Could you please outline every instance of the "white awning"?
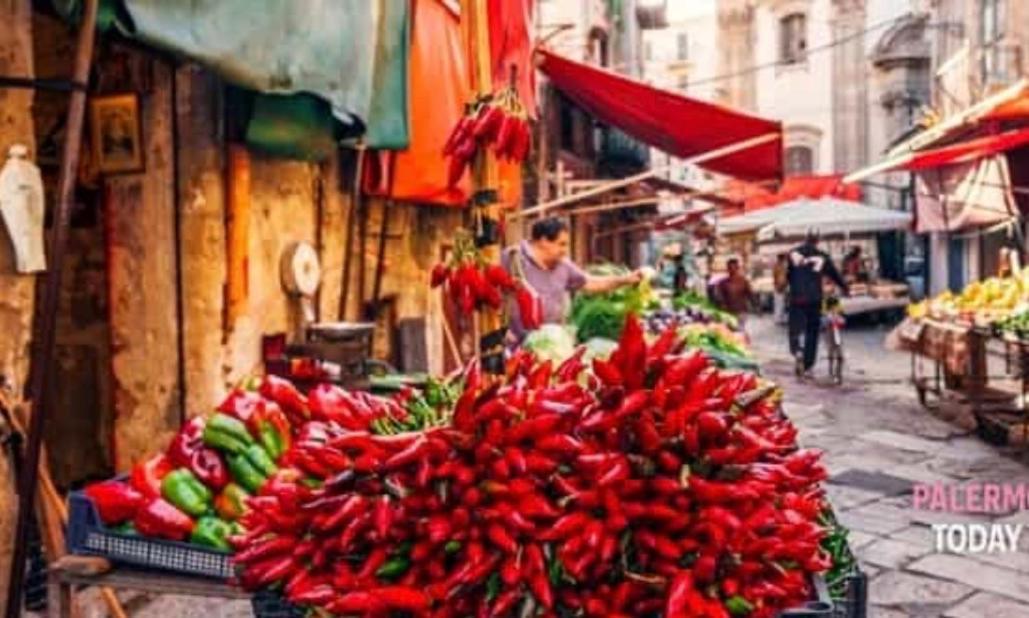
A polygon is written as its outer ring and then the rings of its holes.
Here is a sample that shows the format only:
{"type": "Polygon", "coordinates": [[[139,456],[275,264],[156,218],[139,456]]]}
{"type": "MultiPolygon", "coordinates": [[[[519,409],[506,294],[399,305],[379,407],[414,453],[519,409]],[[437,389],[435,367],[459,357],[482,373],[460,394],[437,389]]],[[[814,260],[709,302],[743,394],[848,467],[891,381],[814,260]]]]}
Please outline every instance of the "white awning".
{"type": "Polygon", "coordinates": [[[756,232],[759,240],[767,240],[777,237],[790,237],[803,236],[808,230],[816,229],[823,235],[856,234],[867,234],[908,228],[913,220],[910,213],[864,205],[860,203],[832,198],[825,198],[817,200],[803,199],[789,202],[776,207],[764,209],[721,220],[718,227],[720,233],[729,234],[756,232]]]}

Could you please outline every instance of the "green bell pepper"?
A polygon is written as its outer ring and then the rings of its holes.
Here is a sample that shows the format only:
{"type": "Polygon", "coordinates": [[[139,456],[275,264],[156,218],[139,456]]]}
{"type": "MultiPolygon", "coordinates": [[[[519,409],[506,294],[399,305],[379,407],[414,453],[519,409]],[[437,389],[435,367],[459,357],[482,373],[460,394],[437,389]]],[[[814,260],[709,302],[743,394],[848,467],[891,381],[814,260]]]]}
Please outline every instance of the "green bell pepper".
{"type": "Polygon", "coordinates": [[[210,516],[206,516],[198,519],[190,538],[190,541],[195,544],[227,551],[231,548],[227,539],[231,535],[232,531],[231,525],[227,522],[216,517],[210,516]]]}
{"type": "Polygon", "coordinates": [[[235,483],[229,483],[215,499],[214,503],[214,507],[219,516],[226,520],[233,521],[239,518],[246,510],[246,499],[251,496],[239,485],[235,483]]]}
{"type": "Polygon", "coordinates": [[[243,453],[233,455],[229,455],[227,459],[230,474],[237,484],[241,485],[245,490],[251,493],[256,493],[263,485],[268,477],[243,453]]]}
{"type": "Polygon", "coordinates": [[[255,444],[246,448],[242,454],[250,463],[266,477],[273,475],[279,469],[268,453],[260,444],[255,444]]]}
{"type": "Polygon", "coordinates": [[[163,478],[161,488],[162,496],[174,506],[191,516],[197,517],[208,512],[212,496],[211,492],[193,473],[186,469],[179,469],[171,472],[163,478]]]}
{"type": "Polygon", "coordinates": [[[131,536],[138,536],[138,532],[135,527],[132,521],[127,521],[115,527],[114,526],[113,531],[119,534],[131,536]]]}
{"type": "Polygon", "coordinates": [[[238,454],[254,443],[253,439],[244,423],[237,419],[222,413],[217,413],[208,420],[202,435],[203,443],[209,447],[232,454],[238,454]]]}

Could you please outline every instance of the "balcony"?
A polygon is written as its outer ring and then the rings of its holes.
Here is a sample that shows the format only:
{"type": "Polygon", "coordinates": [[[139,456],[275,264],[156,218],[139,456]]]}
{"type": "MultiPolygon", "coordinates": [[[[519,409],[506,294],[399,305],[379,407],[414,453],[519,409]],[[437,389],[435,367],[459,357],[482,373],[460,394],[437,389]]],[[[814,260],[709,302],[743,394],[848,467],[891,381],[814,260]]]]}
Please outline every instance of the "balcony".
{"type": "Polygon", "coordinates": [[[649,165],[650,159],[650,148],[636,139],[617,129],[609,127],[602,130],[598,158],[598,171],[604,174],[617,175],[641,171],[649,165]]]}

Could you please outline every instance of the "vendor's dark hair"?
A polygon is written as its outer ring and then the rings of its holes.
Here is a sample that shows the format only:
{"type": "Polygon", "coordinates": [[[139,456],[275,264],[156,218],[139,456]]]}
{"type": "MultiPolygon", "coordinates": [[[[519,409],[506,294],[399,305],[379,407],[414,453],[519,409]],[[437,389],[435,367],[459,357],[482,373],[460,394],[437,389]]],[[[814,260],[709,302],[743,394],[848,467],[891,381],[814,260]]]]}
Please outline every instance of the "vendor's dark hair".
{"type": "Polygon", "coordinates": [[[548,217],[540,220],[534,223],[531,228],[531,239],[535,241],[545,239],[552,241],[556,240],[562,232],[566,232],[570,229],[568,223],[563,219],[555,217],[548,217]]]}

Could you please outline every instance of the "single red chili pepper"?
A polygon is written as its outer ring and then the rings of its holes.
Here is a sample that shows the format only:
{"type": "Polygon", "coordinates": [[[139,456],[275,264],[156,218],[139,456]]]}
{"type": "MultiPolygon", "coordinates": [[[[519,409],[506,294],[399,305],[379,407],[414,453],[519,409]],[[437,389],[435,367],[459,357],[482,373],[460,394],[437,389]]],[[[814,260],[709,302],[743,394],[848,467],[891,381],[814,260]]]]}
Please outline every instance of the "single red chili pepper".
{"type": "Polygon", "coordinates": [[[274,401],[293,419],[298,419],[302,421],[309,419],[306,397],[298,391],[294,385],[285,379],[270,374],[265,376],[259,390],[261,395],[274,401]]]}
{"type": "Polygon", "coordinates": [[[428,446],[428,439],[423,436],[416,440],[407,447],[389,457],[383,464],[383,469],[388,471],[398,469],[415,462],[426,453],[428,446]]]}
{"type": "Polygon", "coordinates": [[[504,591],[499,594],[490,609],[489,618],[501,618],[509,615],[515,607],[518,602],[523,598],[523,593],[520,589],[512,588],[504,591]]]}
{"type": "Polygon", "coordinates": [[[561,512],[553,506],[547,498],[539,494],[529,494],[521,497],[518,502],[518,510],[527,517],[538,519],[553,519],[560,516],[561,512]]]}
{"type": "Polygon", "coordinates": [[[386,539],[393,522],[393,510],[388,496],[382,496],[376,501],[373,516],[375,532],[380,540],[386,539]]]}
{"type": "Polygon", "coordinates": [[[508,553],[515,553],[518,548],[518,543],[507,531],[504,527],[497,523],[492,523],[487,529],[487,536],[492,544],[504,551],[508,553]]]}
{"type": "Polygon", "coordinates": [[[555,541],[565,539],[581,530],[591,519],[588,514],[582,511],[577,511],[561,516],[557,521],[540,535],[540,540],[551,541],[555,541]]]}
{"type": "Polygon", "coordinates": [[[692,575],[687,571],[681,571],[670,583],[665,604],[665,612],[664,614],[666,618],[687,618],[692,615],[688,613],[689,608],[689,594],[694,591],[694,585],[692,575]]]}
{"type": "Polygon", "coordinates": [[[601,359],[595,358],[592,364],[593,373],[605,384],[609,386],[622,386],[624,382],[620,369],[610,362],[601,359]]]}

